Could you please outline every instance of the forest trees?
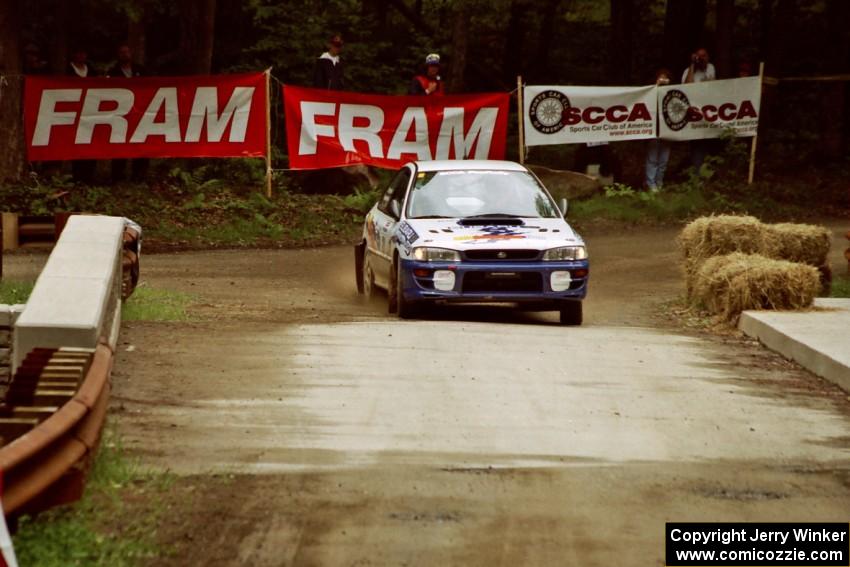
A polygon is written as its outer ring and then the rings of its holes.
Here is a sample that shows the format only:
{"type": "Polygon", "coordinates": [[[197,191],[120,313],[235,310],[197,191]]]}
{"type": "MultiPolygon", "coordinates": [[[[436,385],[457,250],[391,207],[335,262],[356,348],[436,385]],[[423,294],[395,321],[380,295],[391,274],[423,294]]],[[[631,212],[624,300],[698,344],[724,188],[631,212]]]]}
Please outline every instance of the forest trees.
{"type": "Polygon", "coordinates": [[[0,181],[8,178],[17,179],[22,175],[25,164],[22,125],[22,103],[21,56],[20,13],[17,2],[0,2],[0,124],[2,124],[2,135],[0,135],[0,181]]]}
{"type": "MultiPolygon", "coordinates": [[[[154,74],[198,74],[273,69],[274,76],[285,83],[309,85],[314,60],[323,52],[328,35],[339,31],[345,38],[346,83],[351,90],[400,95],[429,52],[440,52],[450,92],[512,90],[520,73],[529,84],[647,84],[659,66],[670,67],[675,80],[686,66],[689,54],[700,44],[708,48],[721,78],[733,76],[740,62],[748,62],[755,73],[761,60],[772,77],[850,73],[850,3],[846,0],[442,0],[306,0],[299,2],[266,0],[30,0],[24,2],[0,1],[0,70],[6,77],[0,101],[4,132],[0,154],[0,178],[21,175],[23,158],[20,147],[20,86],[13,77],[20,72],[22,46],[32,42],[40,46],[52,72],[62,73],[71,47],[83,44],[101,71],[111,66],[118,43],[129,42],[139,60],[154,74]]],[[[846,157],[850,107],[846,81],[828,83],[781,83],[766,93],[766,129],[808,144],[811,151],[835,159],[846,157]],[[791,115],[771,109],[793,107],[799,111],[791,115]]]]}

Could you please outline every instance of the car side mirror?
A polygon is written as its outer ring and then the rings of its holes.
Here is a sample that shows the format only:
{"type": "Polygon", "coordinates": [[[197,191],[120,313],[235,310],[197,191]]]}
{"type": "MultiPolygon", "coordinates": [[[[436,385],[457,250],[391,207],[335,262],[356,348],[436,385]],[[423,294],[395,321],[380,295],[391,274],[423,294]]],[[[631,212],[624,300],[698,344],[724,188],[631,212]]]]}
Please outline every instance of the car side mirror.
{"type": "Polygon", "coordinates": [[[400,204],[398,200],[392,200],[390,204],[390,209],[394,216],[398,219],[401,217],[401,208],[400,204]]]}
{"type": "Polygon", "coordinates": [[[561,198],[559,201],[559,207],[563,217],[566,217],[568,210],[568,200],[565,198],[561,198]]]}

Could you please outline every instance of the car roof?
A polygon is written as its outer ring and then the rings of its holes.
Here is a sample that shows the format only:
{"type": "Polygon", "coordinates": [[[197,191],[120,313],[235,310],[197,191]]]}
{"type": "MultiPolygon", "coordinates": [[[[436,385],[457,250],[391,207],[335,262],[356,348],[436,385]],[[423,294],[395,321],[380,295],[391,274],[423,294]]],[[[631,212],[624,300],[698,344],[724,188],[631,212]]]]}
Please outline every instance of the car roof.
{"type": "Polygon", "coordinates": [[[419,172],[450,171],[499,170],[506,171],[528,171],[525,167],[517,163],[503,160],[434,160],[430,161],[419,161],[413,162],[419,172]]]}

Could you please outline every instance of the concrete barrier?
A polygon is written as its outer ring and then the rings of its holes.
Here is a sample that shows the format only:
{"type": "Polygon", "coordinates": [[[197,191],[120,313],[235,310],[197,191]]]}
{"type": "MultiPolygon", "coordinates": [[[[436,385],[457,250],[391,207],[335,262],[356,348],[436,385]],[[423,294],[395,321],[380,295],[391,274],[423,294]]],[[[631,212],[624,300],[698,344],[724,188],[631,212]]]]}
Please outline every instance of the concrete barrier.
{"type": "Polygon", "coordinates": [[[51,348],[70,347],[94,349],[102,338],[113,348],[116,344],[120,323],[123,239],[125,220],[119,217],[93,216],[73,216],[69,220],[38,279],[27,303],[14,325],[12,357],[13,372],[30,351],[36,348],[51,348]]]}
{"type": "Polygon", "coordinates": [[[834,383],[850,393],[850,324],[850,299],[824,298],[815,300],[816,311],[744,311],[739,321],[739,328],[747,335],[757,339],[769,348],[795,361],[812,372],[834,383]]]}

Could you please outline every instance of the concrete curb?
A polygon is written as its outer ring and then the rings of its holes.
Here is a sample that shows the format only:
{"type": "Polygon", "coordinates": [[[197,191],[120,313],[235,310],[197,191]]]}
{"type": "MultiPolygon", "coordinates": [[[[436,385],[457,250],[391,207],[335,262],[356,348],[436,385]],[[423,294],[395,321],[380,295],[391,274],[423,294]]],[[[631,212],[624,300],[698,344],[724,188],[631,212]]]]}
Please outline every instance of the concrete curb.
{"type": "Polygon", "coordinates": [[[819,310],[802,312],[746,311],[740,316],[739,329],[749,336],[757,339],[769,348],[797,362],[810,371],[834,383],[850,394],[850,299],[817,299],[815,305],[819,310]]]}

